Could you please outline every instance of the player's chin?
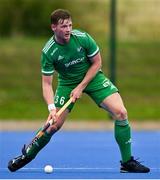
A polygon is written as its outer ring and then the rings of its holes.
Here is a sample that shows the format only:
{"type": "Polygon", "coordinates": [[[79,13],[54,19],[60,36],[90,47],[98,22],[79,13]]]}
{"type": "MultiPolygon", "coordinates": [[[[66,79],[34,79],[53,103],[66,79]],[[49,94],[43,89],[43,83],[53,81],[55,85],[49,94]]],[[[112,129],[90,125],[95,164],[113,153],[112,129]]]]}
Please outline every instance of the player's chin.
{"type": "Polygon", "coordinates": [[[67,43],[70,39],[70,35],[65,35],[64,40],[65,38],[65,40],[67,43]]]}

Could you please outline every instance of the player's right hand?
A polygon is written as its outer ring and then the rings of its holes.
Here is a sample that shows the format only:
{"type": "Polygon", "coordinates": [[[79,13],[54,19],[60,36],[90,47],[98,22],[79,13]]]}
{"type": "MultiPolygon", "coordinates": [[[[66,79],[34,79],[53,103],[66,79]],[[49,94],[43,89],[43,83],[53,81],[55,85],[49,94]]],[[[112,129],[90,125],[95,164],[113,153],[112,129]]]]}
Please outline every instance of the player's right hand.
{"type": "Polygon", "coordinates": [[[80,84],[75,88],[73,89],[70,95],[71,98],[72,96],[72,102],[75,103],[77,99],[81,98],[83,90],[82,86],[80,84]]]}
{"type": "Polygon", "coordinates": [[[54,110],[51,110],[47,119],[46,124],[52,119],[55,120],[53,122],[55,123],[57,121],[56,110],[57,109],[52,109],[54,110]]]}

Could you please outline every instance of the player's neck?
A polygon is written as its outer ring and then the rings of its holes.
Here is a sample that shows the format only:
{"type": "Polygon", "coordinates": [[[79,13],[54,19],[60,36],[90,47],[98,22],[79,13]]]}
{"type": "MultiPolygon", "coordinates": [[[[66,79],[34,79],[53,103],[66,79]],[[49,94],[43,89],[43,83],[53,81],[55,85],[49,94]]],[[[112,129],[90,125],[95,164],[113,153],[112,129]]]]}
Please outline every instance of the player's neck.
{"type": "Polygon", "coordinates": [[[69,43],[70,39],[66,39],[58,38],[55,34],[54,38],[57,43],[61,45],[65,45],[65,44],[69,43]]]}

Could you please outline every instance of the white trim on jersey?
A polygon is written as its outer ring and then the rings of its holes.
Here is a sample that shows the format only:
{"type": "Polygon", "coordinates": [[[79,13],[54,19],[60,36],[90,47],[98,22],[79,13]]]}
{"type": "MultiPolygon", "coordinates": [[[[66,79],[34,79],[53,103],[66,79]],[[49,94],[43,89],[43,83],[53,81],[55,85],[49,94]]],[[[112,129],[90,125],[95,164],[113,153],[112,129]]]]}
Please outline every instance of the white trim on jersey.
{"type": "Polygon", "coordinates": [[[51,44],[47,46],[43,49],[43,52],[47,53],[49,49],[50,49],[53,44],[55,44],[54,40],[52,43],[51,41],[51,44]]]}
{"type": "Polygon", "coordinates": [[[99,51],[99,47],[97,47],[96,51],[95,51],[91,54],[87,55],[87,57],[92,57],[99,51]]]}
{"type": "Polygon", "coordinates": [[[53,41],[53,37],[51,37],[45,45],[43,49],[44,49],[53,41]]]}
{"type": "Polygon", "coordinates": [[[54,70],[50,71],[46,71],[42,70],[41,72],[45,74],[51,74],[55,71],[54,70]]]}
{"type": "Polygon", "coordinates": [[[45,53],[47,53],[49,49],[50,49],[53,44],[55,44],[55,42],[52,37],[47,43],[43,49],[42,51],[45,53]]]}
{"type": "Polygon", "coordinates": [[[75,30],[74,31],[73,29],[72,34],[76,36],[81,36],[85,37],[87,35],[85,33],[75,30]]]}
{"type": "Polygon", "coordinates": [[[86,37],[86,35],[80,34],[73,34],[73,35],[81,37],[86,37]]]}

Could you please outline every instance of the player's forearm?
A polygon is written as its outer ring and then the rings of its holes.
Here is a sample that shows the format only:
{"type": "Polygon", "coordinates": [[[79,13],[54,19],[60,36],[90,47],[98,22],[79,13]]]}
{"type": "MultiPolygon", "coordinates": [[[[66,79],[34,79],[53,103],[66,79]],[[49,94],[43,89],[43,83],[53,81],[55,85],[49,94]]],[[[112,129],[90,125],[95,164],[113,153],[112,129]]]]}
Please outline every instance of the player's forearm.
{"type": "Polygon", "coordinates": [[[43,86],[43,95],[44,99],[47,104],[48,105],[54,103],[53,96],[54,98],[54,94],[52,88],[53,87],[47,86],[43,86]]]}
{"type": "Polygon", "coordinates": [[[95,76],[100,69],[101,69],[101,64],[102,66],[101,61],[101,59],[100,54],[97,54],[96,57],[93,58],[91,67],[89,68],[84,78],[80,84],[79,84],[84,90],[85,88],[89,83],[95,76]]]}
{"type": "Polygon", "coordinates": [[[80,84],[83,88],[84,90],[85,88],[89,83],[95,76],[101,67],[100,65],[95,65],[93,64],[89,69],[84,78],[80,84]]]}
{"type": "Polygon", "coordinates": [[[47,105],[55,103],[54,102],[54,100],[53,96],[54,98],[54,93],[52,87],[52,77],[50,77],[42,76],[42,87],[43,95],[44,99],[47,104],[47,105]]]}

